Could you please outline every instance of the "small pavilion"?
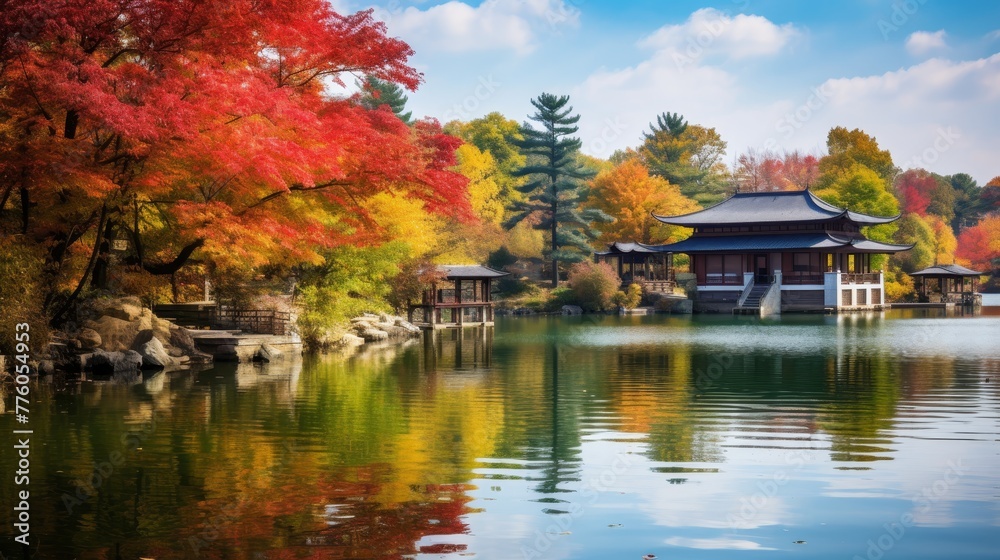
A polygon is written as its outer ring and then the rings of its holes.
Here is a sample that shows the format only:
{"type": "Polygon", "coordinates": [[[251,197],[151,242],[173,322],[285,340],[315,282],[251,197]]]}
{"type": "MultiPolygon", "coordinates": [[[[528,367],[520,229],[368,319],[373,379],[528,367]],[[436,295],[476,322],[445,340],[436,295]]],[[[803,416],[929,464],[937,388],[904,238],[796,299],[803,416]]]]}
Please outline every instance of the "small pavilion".
{"type": "Polygon", "coordinates": [[[470,326],[494,326],[494,305],[492,299],[492,280],[510,274],[480,265],[438,265],[436,270],[441,279],[434,282],[423,291],[420,303],[408,302],[408,320],[417,326],[427,329],[454,328],[470,326]]]}
{"type": "Polygon", "coordinates": [[[936,303],[953,303],[965,305],[982,305],[982,296],[979,292],[979,283],[982,273],[954,264],[949,265],[935,265],[913,273],[910,275],[920,281],[917,289],[921,302],[936,303]]]}
{"type": "Polygon", "coordinates": [[[616,242],[609,245],[607,251],[595,252],[596,261],[609,264],[622,280],[623,287],[636,282],[641,284],[645,292],[672,293],[675,283],[672,252],[662,250],[660,246],[637,243],[616,242]]]}

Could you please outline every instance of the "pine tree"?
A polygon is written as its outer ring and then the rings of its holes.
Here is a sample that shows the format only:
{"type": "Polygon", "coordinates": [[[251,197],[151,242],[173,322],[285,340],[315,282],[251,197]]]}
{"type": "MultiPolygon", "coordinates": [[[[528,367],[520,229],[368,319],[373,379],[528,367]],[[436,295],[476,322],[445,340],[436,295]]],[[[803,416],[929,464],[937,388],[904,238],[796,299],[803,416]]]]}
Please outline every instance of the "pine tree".
{"type": "Polygon", "coordinates": [[[403,112],[408,98],[399,85],[370,75],[366,75],[363,83],[358,84],[363,90],[361,104],[365,107],[372,110],[376,109],[383,105],[388,105],[393,112],[406,124],[411,124],[412,111],[403,112]]]}
{"type": "Polygon", "coordinates": [[[590,242],[600,234],[591,223],[612,221],[611,217],[597,209],[581,209],[581,204],[589,194],[584,181],[593,177],[595,172],[582,168],[577,160],[582,142],[571,135],[578,131],[579,115],[571,115],[573,107],[566,107],[570,97],[542,93],[538,98],[530,101],[537,111],[528,118],[541,124],[541,131],[526,123],[522,126],[523,139],[515,142],[527,159],[526,165],[514,171],[513,176],[529,177],[529,182],[517,189],[526,195],[526,199],[515,203],[513,215],[505,224],[509,229],[530,215],[542,217],[535,229],[548,230],[551,236],[548,256],[552,262],[552,285],[557,288],[559,281],[558,262],[578,262],[584,260],[591,251],[590,242]]]}

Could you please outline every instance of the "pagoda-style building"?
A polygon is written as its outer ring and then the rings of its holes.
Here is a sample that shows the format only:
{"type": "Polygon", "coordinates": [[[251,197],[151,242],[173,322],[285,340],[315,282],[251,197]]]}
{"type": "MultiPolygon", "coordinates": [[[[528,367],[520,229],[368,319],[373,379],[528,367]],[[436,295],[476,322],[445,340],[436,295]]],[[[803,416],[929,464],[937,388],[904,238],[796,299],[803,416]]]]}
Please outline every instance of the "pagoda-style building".
{"type": "Polygon", "coordinates": [[[479,326],[494,326],[494,303],[492,299],[492,281],[509,273],[478,265],[438,265],[436,270],[440,278],[425,289],[419,302],[407,302],[409,322],[426,329],[479,326]]]}
{"type": "MultiPolygon", "coordinates": [[[[648,259],[673,261],[663,254],[682,253],[689,255],[691,270],[695,275],[696,291],[692,296],[695,312],[743,312],[757,314],[778,313],[782,311],[832,311],[882,308],[885,302],[883,273],[870,267],[873,254],[892,254],[912,247],[868,240],[860,228],[893,222],[900,216],[878,217],[842,209],[824,202],[807,189],[802,191],[755,193],[739,193],[710,208],[680,216],[653,216],[663,223],[693,228],[692,237],[675,243],[656,246],[643,246],[648,259]]],[[[617,251],[614,245],[597,257],[608,262],[624,259],[627,252],[617,251]]],[[[632,255],[632,271],[638,267],[632,255]]]]}

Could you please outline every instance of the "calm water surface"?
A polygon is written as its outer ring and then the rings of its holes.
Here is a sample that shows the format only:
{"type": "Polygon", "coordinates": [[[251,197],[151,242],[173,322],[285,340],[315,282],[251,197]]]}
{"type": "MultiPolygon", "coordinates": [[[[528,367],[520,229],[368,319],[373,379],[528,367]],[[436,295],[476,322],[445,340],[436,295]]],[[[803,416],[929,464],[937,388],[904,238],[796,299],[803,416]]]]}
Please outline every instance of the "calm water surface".
{"type": "MultiPolygon", "coordinates": [[[[931,310],[836,316],[786,316],[778,320],[720,317],[608,317],[507,319],[491,331],[447,332],[404,347],[370,351],[346,360],[329,357],[280,366],[219,366],[206,371],[165,373],[133,379],[70,381],[44,379],[32,386],[31,557],[92,559],[519,558],[667,559],[774,558],[854,559],[997,558],[1000,528],[1000,308],[979,316],[946,318],[931,310]]],[[[0,486],[5,557],[21,559],[23,551],[11,547],[13,483],[8,475],[0,486]]],[[[16,429],[8,394],[0,434],[16,429]]],[[[11,445],[3,445],[2,472],[16,469],[11,445]]]]}

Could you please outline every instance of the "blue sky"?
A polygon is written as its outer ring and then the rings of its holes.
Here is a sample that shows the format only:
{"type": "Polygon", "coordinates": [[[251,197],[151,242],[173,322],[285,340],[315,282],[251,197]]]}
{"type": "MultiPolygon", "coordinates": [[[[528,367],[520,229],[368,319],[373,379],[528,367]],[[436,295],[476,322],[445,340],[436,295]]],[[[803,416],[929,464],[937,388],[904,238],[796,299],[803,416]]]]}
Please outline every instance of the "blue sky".
{"type": "Polygon", "coordinates": [[[947,2],[943,0],[804,2],[753,0],[692,1],[502,0],[426,1],[381,0],[377,3],[333,0],[339,11],[353,11],[373,7],[392,35],[408,41],[417,52],[410,62],[424,74],[425,82],[409,99],[414,115],[467,120],[495,111],[522,122],[532,110],[529,100],[542,92],[568,95],[581,118],[579,135],[586,153],[605,158],[615,149],[638,145],[650,122],[661,112],[679,112],[693,123],[714,127],[728,144],[727,164],[748,148],[824,152],[826,134],[833,125],[860,128],[874,136],[902,168],[921,167],[943,174],[968,172],[982,184],[1000,173],[997,126],[1000,122],[1000,2],[947,2]]]}

